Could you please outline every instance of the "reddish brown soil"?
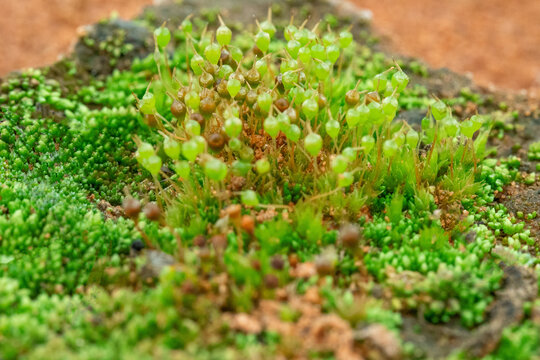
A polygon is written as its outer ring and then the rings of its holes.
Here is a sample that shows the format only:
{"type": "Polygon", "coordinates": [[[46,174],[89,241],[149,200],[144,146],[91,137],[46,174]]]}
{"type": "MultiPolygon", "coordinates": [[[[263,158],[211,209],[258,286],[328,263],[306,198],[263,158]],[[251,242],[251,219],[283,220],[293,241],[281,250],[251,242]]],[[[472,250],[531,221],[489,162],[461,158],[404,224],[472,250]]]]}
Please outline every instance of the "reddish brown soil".
{"type": "MultiPolygon", "coordinates": [[[[414,0],[404,1],[382,0],[373,1],[361,0],[348,0],[372,11],[375,30],[383,36],[385,46],[392,51],[418,57],[435,67],[448,67],[458,72],[472,72],[477,82],[483,85],[493,84],[502,88],[540,90],[540,0],[521,0],[517,2],[501,0],[414,0]]],[[[0,61],[0,76],[20,68],[49,64],[55,61],[60,54],[67,52],[75,39],[77,26],[95,22],[116,10],[123,18],[130,18],[139,13],[144,5],[151,4],[151,0],[0,0],[3,15],[0,24],[0,47],[3,51],[0,61]]]]}
{"type": "Polygon", "coordinates": [[[458,72],[472,72],[476,82],[483,85],[493,84],[501,88],[514,89],[540,89],[540,1],[536,0],[509,1],[505,0],[416,0],[406,1],[384,0],[371,1],[365,0],[350,0],[360,7],[372,11],[375,30],[385,38],[384,42],[393,51],[417,57],[436,67],[447,67],[458,72]]]}
{"type": "Polygon", "coordinates": [[[61,54],[68,52],[71,45],[76,39],[76,30],[79,26],[94,23],[116,11],[122,18],[130,18],[135,16],[141,11],[143,6],[151,4],[153,0],[0,0],[0,8],[2,12],[2,19],[0,23],[0,48],[2,52],[0,59],[0,76],[14,70],[29,67],[37,67],[55,62],[61,54]]]}

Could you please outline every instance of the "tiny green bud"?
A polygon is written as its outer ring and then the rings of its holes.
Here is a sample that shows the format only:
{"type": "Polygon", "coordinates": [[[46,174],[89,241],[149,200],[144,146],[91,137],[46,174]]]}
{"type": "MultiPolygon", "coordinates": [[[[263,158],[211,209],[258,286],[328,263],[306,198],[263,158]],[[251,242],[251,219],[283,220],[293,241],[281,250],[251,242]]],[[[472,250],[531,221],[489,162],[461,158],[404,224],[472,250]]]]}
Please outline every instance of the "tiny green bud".
{"type": "Polygon", "coordinates": [[[304,140],[304,146],[307,152],[314,157],[317,156],[322,148],[323,142],[321,136],[315,133],[309,133],[304,140]]]}
{"type": "Polygon", "coordinates": [[[259,202],[256,192],[252,190],[246,190],[241,193],[241,200],[244,205],[249,206],[256,206],[260,203],[259,202]]]}
{"type": "Polygon", "coordinates": [[[227,174],[227,165],[220,160],[212,157],[204,162],[204,169],[205,175],[211,179],[216,181],[220,181],[224,180],[227,174]]]}
{"type": "Polygon", "coordinates": [[[271,167],[269,162],[266,158],[262,158],[255,162],[255,168],[257,172],[258,173],[262,175],[263,174],[265,174],[269,172],[271,167]]]}

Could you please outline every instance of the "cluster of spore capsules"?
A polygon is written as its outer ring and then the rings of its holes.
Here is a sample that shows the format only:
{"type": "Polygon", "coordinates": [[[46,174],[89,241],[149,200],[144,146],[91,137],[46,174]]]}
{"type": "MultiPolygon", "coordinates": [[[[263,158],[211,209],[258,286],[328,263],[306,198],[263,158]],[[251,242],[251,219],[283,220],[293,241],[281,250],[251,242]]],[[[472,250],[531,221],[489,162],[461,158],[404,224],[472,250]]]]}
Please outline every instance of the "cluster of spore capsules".
{"type": "MultiPolygon", "coordinates": [[[[398,64],[375,76],[368,90],[358,91],[359,82],[351,89],[341,73],[344,63],[350,62],[355,51],[345,52],[356,45],[350,30],[320,32],[317,24],[310,30],[303,24],[298,27],[292,24],[285,27],[283,34],[285,41],[278,39],[270,17],[257,25],[258,31],[251,37],[252,45],[246,52],[232,44],[232,32],[221,19],[215,34],[205,31],[195,40],[192,23],[185,19],[181,27],[187,39],[188,74],[182,74],[169,67],[165,50],[171,39],[171,32],[163,26],[155,30],[156,51],[154,56],[160,73],[159,86],[150,86],[142,99],[138,99],[138,107],[148,125],[157,129],[164,139],[157,150],[150,143],[138,141],[137,161],[156,179],[163,173],[164,160],[175,172],[174,180],[187,181],[200,170],[219,189],[224,189],[221,184],[236,176],[247,179],[239,196],[244,205],[258,205],[258,186],[272,178],[281,183],[291,181],[306,184],[324,174],[331,174],[336,189],[348,187],[359,181],[367,166],[383,172],[379,165],[383,156],[390,167],[393,158],[405,147],[414,155],[422,135],[406,124],[397,128],[392,124],[399,107],[398,99],[410,80],[398,64]],[[171,108],[160,112],[156,103],[169,103],[171,108]]],[[[455,136],[461,125],[463,134],[470,138],[481,125],[481,121],[466,121],[460,125],[451,115],[443,101],[437,101],[422,127],[430,128],[433,118],[441,123],[439,137],[455,136]]],[[[317,190],[309,189],[313,196],[317,190]]]]}

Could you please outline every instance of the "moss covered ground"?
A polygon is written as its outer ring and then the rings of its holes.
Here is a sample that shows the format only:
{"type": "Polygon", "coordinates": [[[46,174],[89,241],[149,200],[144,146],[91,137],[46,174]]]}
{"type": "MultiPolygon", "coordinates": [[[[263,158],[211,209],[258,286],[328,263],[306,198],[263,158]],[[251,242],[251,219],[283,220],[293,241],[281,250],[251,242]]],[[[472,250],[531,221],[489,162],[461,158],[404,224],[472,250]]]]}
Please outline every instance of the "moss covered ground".
{"type": "MultiPolygon", "coordinates": [[[[288,12],[275,5],[272,18],[261,17],[258,24],[217,19],[217,10],[203,9],[159,27],[162,8],[151,9],[137,22],[105,20],[81,38],[74,55],[49,68],[24,70],[0,82],[0,359],[403,359],[442,358],[531,359],[540,356],[540,303],[538,299],[540,205],[538,115],[521,101],[480,90],[454,74],[430,70],[417,61],[380,53],[366,26],[352,19],[327,14],[302,25],[303,18],[290,22],[288,12]]],[[[316,6],[297,9],[300,16],[317,15],[316,6]]]]}

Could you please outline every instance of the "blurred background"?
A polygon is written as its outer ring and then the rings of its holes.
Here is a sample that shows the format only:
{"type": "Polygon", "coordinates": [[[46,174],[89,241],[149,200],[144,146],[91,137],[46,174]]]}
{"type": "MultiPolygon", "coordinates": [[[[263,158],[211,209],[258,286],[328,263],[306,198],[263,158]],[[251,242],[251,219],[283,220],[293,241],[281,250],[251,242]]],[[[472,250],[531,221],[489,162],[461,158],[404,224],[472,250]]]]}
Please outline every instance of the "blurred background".
{"type": "MultiPolygon", "coordinates": [[[[433,67],[447,67],[459,73],[470,73],[480,85],[497,87],[510,90],[527,90],[533,94],[540,94],[540,0],[523,0],[517,1],[495,0],[337,0],[341,2],[348,1],[359,9],[370,10],[374,32],[381,37],[383,47],[389,51],[417,57],[433,67]]],[[[0,4],[3,14],[0,24],[0,46],[3,54],[0,58],[0,76],[21,68],[50,64],[57,60],[60,55],[68,51],[75,40],[78,26],[94,23],[116,11],[123,18],[135,17],[144,6],[152,4],[152,0],[0,0],[0,4]]]]}

